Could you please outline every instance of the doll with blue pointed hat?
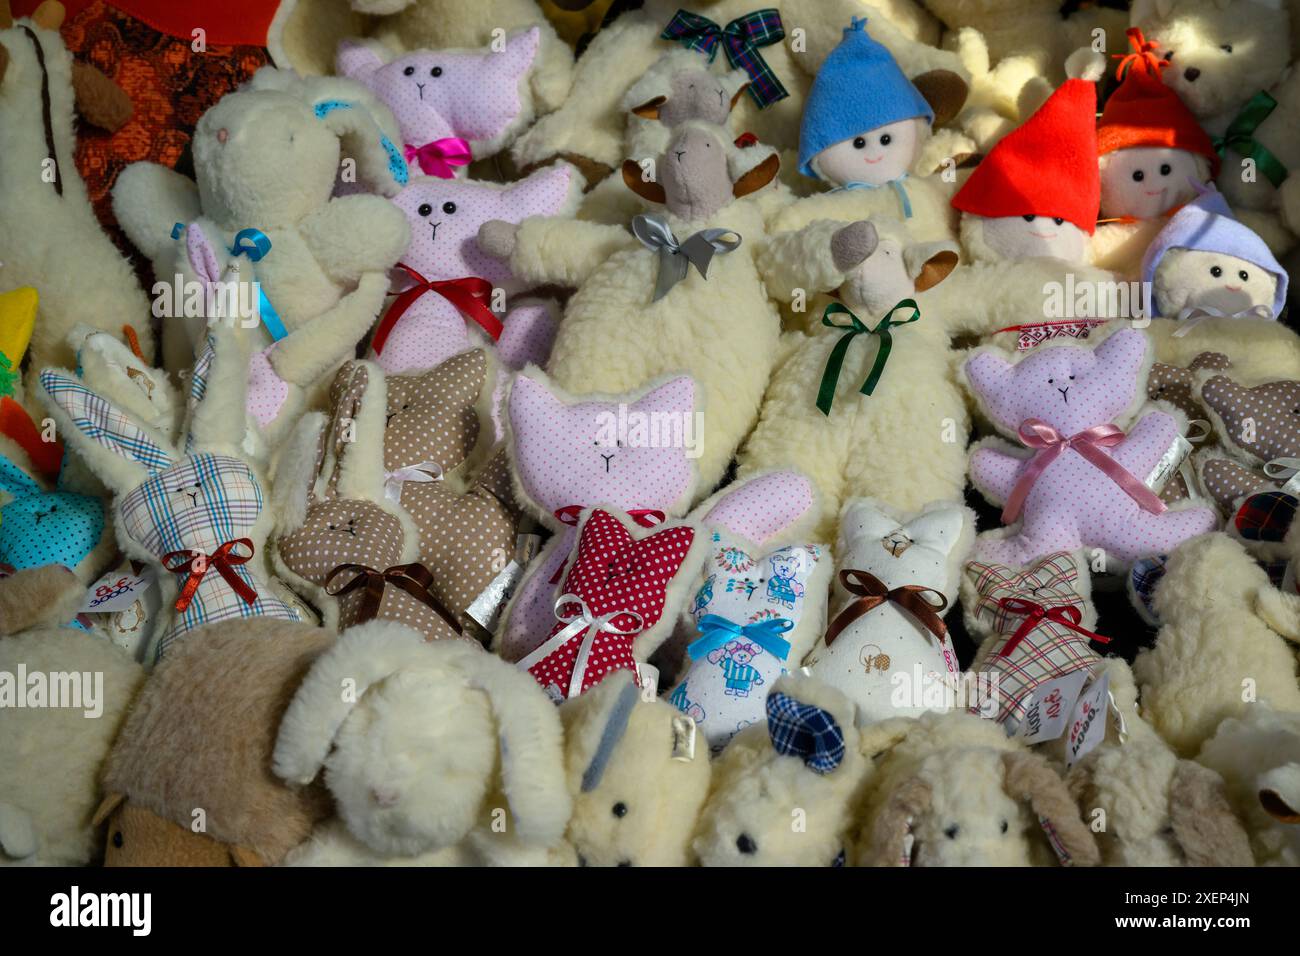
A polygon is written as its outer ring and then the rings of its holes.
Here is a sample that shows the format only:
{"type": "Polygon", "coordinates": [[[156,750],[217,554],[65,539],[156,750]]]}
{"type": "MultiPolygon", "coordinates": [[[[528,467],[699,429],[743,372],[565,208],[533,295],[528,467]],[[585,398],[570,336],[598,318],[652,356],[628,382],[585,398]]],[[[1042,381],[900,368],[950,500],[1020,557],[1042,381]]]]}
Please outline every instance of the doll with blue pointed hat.
{"type": "Polygon", "coordinates": [[[1173,216],[1148,248],[1143,261],[1142,278],[1152,289],[1157,315],[1184,320],[1211,317],[1236,317],[1257,316],[1276,320],[1286,303],[1289,277],[1260,236],[1236,219],[1221,193],[1211,187],[1173,216]]]}
{"type": "Polygon", "coordinates": [[[895,214],[902,218],[912,218],[911,202],[904,183],[936,121],[946,121],[962,107],[967,90],[961,78],[946,71],[934,71],[910,81],[888,50],[866,32],[867,19],[854,17],[837,47],[829,54],[814,80],[804,108],[800,135],[799,170],[805,175],[830,183],[836,190],[891,188],[898,196],[900,207],[895,214]]]}

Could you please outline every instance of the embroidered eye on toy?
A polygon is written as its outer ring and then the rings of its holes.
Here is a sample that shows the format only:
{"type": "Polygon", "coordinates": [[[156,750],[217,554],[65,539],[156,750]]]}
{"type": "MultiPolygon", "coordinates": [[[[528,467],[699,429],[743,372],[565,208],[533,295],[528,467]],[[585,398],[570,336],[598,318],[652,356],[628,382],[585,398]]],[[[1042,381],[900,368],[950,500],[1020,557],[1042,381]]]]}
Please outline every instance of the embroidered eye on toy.
{"type": "Polygon", "coordinates": [[[974,514],[960,504],[933,502],[915,514],[897,514],[872,498],[847,502],[841,518],[837,580],[827,632],[805,661],[815,677],[846,694],[856,704],[859,726],[898,716],[916,716],[928,710],[946,710],[952,708],[961,670],[942,616],[956,598],[959,570],[974,537],[974,514]]]}
{"type": "Polygon", "coordinates": [[[195,375],[196,400],[183,450],[63,370],[47,369],[40,375],[40,393],[65,439],[115,493],[114,522],[129,556],[160,563],[175,597],[171,619],[156,638],[155,659],[176,639],[204,624],[259,615],[298,621],[298,612],[272,594],[253,560],[264,540],[270,517],[263,514],[263,490],[251,467],[236,454],[244,439],[245,362],[229,327],[214,327],[210,344],[196,367],[209,367],[207,376],[195,375]]]}
{"type": "Polygon", "coordinates": [[[385,48],[372,42],[345,41],[339,48],[335,66],[338,74],[366,84],[393,113],[400,127],[405,157],[412,167],[418,167],[425,175],[447,179],[463,171],[471,160],[489,157],[505,147],[536,115],[528,78],[540,43],[540,30],[536,27],[510,35],[501,49],[463,50],[456,49],[416,50],[393,57],[385,48]]]}
{"type": "Polygon", "coordinates": [[[530,367],[515,377],[507,402],[508,450],[515,477],[516,500],[554,534],[544,551],[531,563],[509,607],[495,648],[507,660],[517,661],[544,641],[554,619],[554,598],[562,569],[573,548],[577,518],[583,509],[600,505],[625,512],[642,528],[684,513],[694,496],[697,479],[695,450],[700,437],[693,429],[697,410],[696,385],[688,376],[679,376],[624,395],[574,397],[562,392],[540,371],[530,367]]]}
{"type": "Polygon", "coordinates": [[[1251,387],[1242,385],[1225,375],[1215,375],[1202,380],[1198,394],[1228,456],[1204,456],[1199,462],[1199,475],[1207,491],[1225,515],[1234,515],[1243,498],[1253,492],[1282,489],[1294,495],[1300,483],[1292,480],[1300,469],[1300,381],[1274,381],[1251,387]]]}
{"type": "Polygon", "coordinates": [[[580,525],[573,560],[563,577],[555,604],[556,621],[546,641],[517,664],[530,672],[555,700],[576,696],[616,670],[636,670],[636,663],[652,652],[671,626],[673,615],[664,613],[675,606],[686,586],[687,575],[680,573],[688,563],[697,532],[689,525],[671,525],[634,538],[627,524],[611,513],[596,508],[580,525]]]}
{"type": "Polygon", "coordinates": [[[371,344],[374,360],[389,374],[425,370],[479,343],[494,343],[503,362],[514,369],[530,362],[545,363],[555,331],[555,303],[528,297],[528,285],[516,279],[506,262],[484,252],[477,242],[479,227],[490,219],[517,223],[530,216],[561,216],[571,214],[578,202],[580,178],[572,167],[562,163],[505,186],[471,181],[417,178],[393,199],[410,226],[411,242],[400,263],[398,293],[375,329],[371,344]]]}
{"type": "Polygon", "coordinates": [[[1216,528],[1217,518],[1212,508],[1167,507],[1146,482],[1185,428],[1180,414],[1153,409],[1143,412],[1152,347],[1142,330],[1122,328],[1099,341],[1095,348],[1048,341],[1017,360],[997,348],[981,348],[962,366],[965,379],[987,418],[1005,435],[1018,438],[1028,454],[993,438],[976,443],[969,468],[973,485],[991,501],[1003,506],[1002,521],[1013,529],[981,535],[974,550],[981,559],[1019,567],[1047,554],[1101,547],[1112,564],[1123,568],[1139,557],[1169,553],[1178,543],[1216,528]]]}
{"type": "Polygon", "coordinates": [[[987,636],[981,645],[971,669],[981,679],[974,681],[979,697],[970,703],[971,711],[997,720],[1013,734],[1025,715],[1031,693],[1039,685],[1079,671],[1092,671],[1101,659],[1089,642],[1106,643],[1110,640],[1094,633],[1096,614],[1087,596],[1091,585],[1072,554],[1060,553],[1048,556],[1022,569],[973,561],[964,568],[963,605],[974,632],[987,636]]]}
{"type": "Polygon", "coordinates": [[[663,652],[682,651],[684,668],[668,700],[696,721],[714,753],[721,750],[738,731],[763,719],[763,702],[777,678],[799,664],[822,629],[830,563],[828,551],[822,544],[804,543],[795,537],[812,516],[814,497],[810,481],[796,472],[777,472],[752,479],[722,493],[708,508],[699,525],[708,548],[701,580],[677,633],[663,652]]]}

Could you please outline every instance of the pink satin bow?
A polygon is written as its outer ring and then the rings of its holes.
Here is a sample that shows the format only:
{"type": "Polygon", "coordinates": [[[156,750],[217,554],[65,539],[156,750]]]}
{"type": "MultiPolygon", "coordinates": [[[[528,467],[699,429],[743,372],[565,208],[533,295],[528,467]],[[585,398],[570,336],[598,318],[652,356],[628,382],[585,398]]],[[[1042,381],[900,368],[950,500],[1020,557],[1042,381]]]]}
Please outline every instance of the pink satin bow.
{"type": "Polygon", "coordinates": [[[1114,424],[1093,426],[1067,438],[1045,421],[1031,418],[1022,422],[1018,431],[1021,442],[1028,448],[1039,449],[1016,484],[1003,509],[1002,522],[1009,525],[1018,518],[1025,500],[1039,477],[1066,449],[1072,449],[1105,474],[1143,509],[1156,515],[1168,510],[1159,497],[1103,450],[1120,444],[1125,438],[1124,432],[1114,424]]]}
{"type": "Polygon", "coordinates": [[[454,178],[454,167],[468,165],[473,158],[468,141],[458,137],[448,137],[417,147],[407,144],[404,149],[405,157],[408,162],[417,161],[422,171],[427,175],[445,179],[454,178]]]}

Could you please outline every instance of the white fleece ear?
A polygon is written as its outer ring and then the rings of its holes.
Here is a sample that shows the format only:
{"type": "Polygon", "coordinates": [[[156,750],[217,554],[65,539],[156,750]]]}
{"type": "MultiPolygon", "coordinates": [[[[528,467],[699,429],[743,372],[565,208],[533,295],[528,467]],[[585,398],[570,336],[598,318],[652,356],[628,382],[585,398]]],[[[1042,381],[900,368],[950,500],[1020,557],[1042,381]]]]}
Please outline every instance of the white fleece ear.
{"type": "Polygon", "coordinates": [[[0,802],[0,854],[11,860],[24,860],[35,855],[39,846],[39,838],[33,821],[27,812],[18,807],[6,802],[0,802]]]}
{"type": "MultiPolygon", "coordinates": [[[[373,621],[347,630],[333,646],[317,659],[292,700],[282,719],[273,753],[272,768],[276,775],[289,782],[304,785],[312,781],[323,765],[338,731],[356,704],[370,687],[406,667],[429,667],[435,663],[438,651],[455,656],[456,649],[450,646],[443,650],[442,645],[460,645],[461,641],[426,642],[422,634],[406,626],[386,621],[373,621]]],[[[465,653],[482,653],[466,646],[465,653]]]]}
{"type": "Polygon", "coordinates": [[[565,775],[562,727],[558,710],[529,674],[488,653],[479,653],[469,668],[470,684],[485,692],[491,702],[499,731],[503,787],[520,839],[543,846],[553,845],[563,836],[572,808],[565,775]]]}
{"type": "Polygon", "coordinates": [[[247,430],[246,401],[248,373],[248,361],[236,337],[233,327],[222,320],[209,326],[207,348],[211,348],[211,358],[201,378],[199,372],[200,365],[205,359],[201,352],[191,379],[196,389],[191,394],[190,420],[186,435],[187,451],[211,451],[239,455],[247,430]]]}
{"type": "Polygon", "coordinates": [[[320,438],[326,426],[325,414],[310,411],[295,426],[281,450],[272,489],[270,502],[278,533],[285,534],[300,528],[305,520],[307,507],[314,493],[323,455],[320,438]]]}
{"type": "Polygon", "coordinates": [[[1106,59],[1105,54],[1096,52],[1089,47],[1081,47],[1070,54],[1065,63],[1065,71],[1068,77],[1084,80],[1090,82],[1098,82],[1105,73],[1106,65],[1106,59]]]}
{"type": "Polygon", "coordinates": [[[342,154],[356,160],[361,180],[383,195],[393,197],[409,181],[410,173],[406,161],[394,143],[384,131],[385,126],[396,130],[396,122],[383,106],[365,86],[343,77],[313,77],[302,81],[301,94],[311,107],[318,120],[339,138],[342,154]]]}

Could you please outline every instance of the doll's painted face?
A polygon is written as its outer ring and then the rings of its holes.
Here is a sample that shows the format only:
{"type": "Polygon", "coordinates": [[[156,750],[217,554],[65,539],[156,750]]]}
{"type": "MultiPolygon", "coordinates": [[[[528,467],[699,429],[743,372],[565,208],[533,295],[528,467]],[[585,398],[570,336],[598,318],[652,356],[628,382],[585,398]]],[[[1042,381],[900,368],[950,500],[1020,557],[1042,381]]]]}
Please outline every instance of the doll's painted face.
{"type": "Polygon", "coordinates": [[[994,253],[1004,259],[1014,260],[1045,257],[1074,262],[1084,262],[1089,239],[1088,235],[1072,223],[1060,218],[1028,215],[990,218],[979,217],[985,242],[994,253]]]}
{"type": "Polygon", "coordinates": [[[856,182],[872,185],[882,185],[898,179],[906,174],[917,157],[928,126],[924,118],[911,118],[892,123],[863,133],[835,144],[817,154],[813,159],[811,165],[821,178],[838,186],[856,182]]]}
{"type": "Polygon", "coordinates": [[[1106,218],[1130,216],[1141,219],[1153,219],[1194,198],[1197,194],[1192,182],[1203,183],[1208,180],[1209,166],[1204,158],[1181,149],[1146,147],[1115,150],[1101,158],[1101,215],[1106,218]]]}
{"type": "Polygon", "coordinates": [[[1157,306],[1162,315],[1173,316],[1188,308],[1206,308],[1232,315],[1260,306],[1272,310],[1276,295],[1277,277],[1251,262],[1225,254],[1172,248],[1161,260],[1154,277],[1154,292],[1157,306]]]}

